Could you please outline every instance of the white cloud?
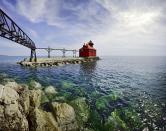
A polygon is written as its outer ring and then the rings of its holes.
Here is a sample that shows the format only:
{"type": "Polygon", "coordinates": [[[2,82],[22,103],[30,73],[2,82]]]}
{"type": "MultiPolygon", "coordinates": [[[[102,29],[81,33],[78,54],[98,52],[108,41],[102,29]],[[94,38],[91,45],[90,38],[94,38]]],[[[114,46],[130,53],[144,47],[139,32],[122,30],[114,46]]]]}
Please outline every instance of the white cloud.
{"type": "MultiPolygon", "coordinates": [[[[83,2],[78,3],[77,0],[70,1],[64,0],[23,0],[17,0],[17,11],[26,18],[33,23],[39,23],[44,22],[51,26],[54,31],[41,38],[42,43],[50,44],[50,46],[64,46],[66,49],[70,43],[70,47],[76,48],[80,48],[81,44],[91,39],[95,42],[95,47],[97,47],[99,55],[163,55],[164,53],[164,47],[166,47],[165,39],[166,33],[166,26],[165,28],[166,20],[165,12],[166,10],[166,2],[163,0],[156,1],[154,0],[146,0],[148,1],[140,0],[91,0],[87,3],[83,2]],[[58,45],[53,43],[60,42],[55,40],[62,38],[66,39],[67,38],[71,40],[64,42],[62,42],[58,45]],[[62,30],[57,33],[57,27],[62,30]],[[65,12],[67,14],[62,14],[65,12]]],[[[31,30],[30,33],[37,37],[39,35],[33,30],[31,30]]]]}
{"type": "Polygon", "coordinates": [[[38,38],[39,36],[37,32],[35,30],[31,29],[27,29],[29,33],[28,34],[34,38],[38,38]]]}
{"type": "Polygon", "coordinates": [[[18,9],[18,13],[19,13],[24,16],[29,20],[32,22],[36,23],[43,22],[49,23],[47,24],[49,25],[61,26],[64,24],[61,24],[62,22],[61,18],[57,17],[58,15],[59,8],[60,2],[57,0],[28,0],[30,1],[24,0],[17,0],[17,5],[16,5],[18,9]]]}

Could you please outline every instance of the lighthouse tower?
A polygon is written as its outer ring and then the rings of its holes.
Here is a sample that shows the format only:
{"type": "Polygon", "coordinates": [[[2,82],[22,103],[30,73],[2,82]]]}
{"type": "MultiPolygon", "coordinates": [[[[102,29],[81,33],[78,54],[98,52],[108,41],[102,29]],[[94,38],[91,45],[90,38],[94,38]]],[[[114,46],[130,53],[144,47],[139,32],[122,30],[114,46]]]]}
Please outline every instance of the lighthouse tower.
{"type": "Polygon", "coordinates": [[[96,57],[96,49],[93,47],[94,43],[90,40],[88,43],[84,44],[82,48],[80,49],[79,50],[79,57],[96,57]]]}

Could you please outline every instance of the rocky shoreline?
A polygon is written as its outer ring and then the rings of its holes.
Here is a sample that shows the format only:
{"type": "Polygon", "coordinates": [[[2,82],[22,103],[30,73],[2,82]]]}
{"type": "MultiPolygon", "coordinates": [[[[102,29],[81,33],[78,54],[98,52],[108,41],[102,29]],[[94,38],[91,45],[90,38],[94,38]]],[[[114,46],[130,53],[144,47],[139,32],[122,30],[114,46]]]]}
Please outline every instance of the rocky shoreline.
{"type": "MultiPolygon", "coordinates": [[[[85,94],[83,94],[83,91],[75,88],[72,82],[62,81],[62,86],[60,86],[61,90],[57,87],[52,86],[50,85],[44,86],[34,80],[30,80],[27,84],[23,84],[17,83],[12,79],[7,78],[4,73],[4,77],[0,77],[1,81],[0,88],[0,131],[64,131],[115,131],[119,130],[125,131],[134,130],[147,131],[155,129],[162,130],[166,129],[164,124],[162,128],[157,127],[156,122],[154,121],[153,127],[149,127],[146,123],[142,122],[147,118],[142,118],[141,114],[136,111],[133,107],[129,106],[118,108],[114,108],[113,105],[122,101],[122,99],[117,93],[113,92],[107,95],[102,96],[97,92],[91,92],[95,100],[94,105],[91,104],[85,94]],[[73,90],[71,94],[65,90],[73,90]],[[114,109],[111,110],[112,106],[114,109]]],[[[147,113],[150,112],[146,115],[152,116],[153,120],[159,120],[162,116],[165,123],[165,118],[161,113],[161,109],[155,104],[145,100],[145,103],[141,104],[147,113]]]]}
{"type": "Polygon", "coordinates": [[[79,98],[72,101],[68,103],[64,102],[55,101],[51,101],[48,96],[55,95],[57,94],[56,88],[52,86],[49,86],[45,88],[42,88],[41,84],[34,81],[28,86],[28,85],[23,84],[19,84],[14,81],[8,81],[8,82],[0,86],[0,130],[5,131],[13,130],[22,131],[74,131],[78,131],[82,130],[85,131],[89,131],[92,129],[85,128],[84,125],[88,120],[89,116],[89,107],[86,102],[85,98],[79,98]]]}
{"type": "Polygon", "coordinates": [[[88,62],[92,62],[100,59],[98,58],[100,57],[89,57],[85,58],[81,57],[78,57],[74,58],[57,58],[59,59],[55,58],[38,58],[37,62],[30,62],[28,61],[30,60],[26,59],[22,61],[17,63],[20,64],[21,66],[30,67],[47,67],[56,66],[60,66],[68,64],[78,64],[88,62]]]}

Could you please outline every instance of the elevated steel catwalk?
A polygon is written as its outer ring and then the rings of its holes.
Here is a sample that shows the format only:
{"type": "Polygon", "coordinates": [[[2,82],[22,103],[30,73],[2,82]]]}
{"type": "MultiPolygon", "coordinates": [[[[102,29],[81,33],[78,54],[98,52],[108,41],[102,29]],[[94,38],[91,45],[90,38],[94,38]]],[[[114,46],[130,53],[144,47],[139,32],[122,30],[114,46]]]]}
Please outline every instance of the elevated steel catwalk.
{"type": "Polygon", "coordinates": [[[78,51],[74,49],[72,50],[67,49],[63,48],[53,48],[47,47],[49,48],[35,48],[38,49],[43,49],[47,51],[48,53],[48,58],[52,57],[50,55],[51,51],[56,50],[62,51],[63,55],[64,58],[65,56],[66,51],[72,51],[73,53],[73,57],[76,57],[76,54],[78,51]]]}
{"type": "Polygon", "coordinates": [[[35,44],[28,36],[14,21],[5,13],[0,9],[0,36],[15,42],[26,47],[31,49],[31,53],[30,60],[31,62],[34,57],[36,62],[37,59],[36,58],[36,48],[35,44]]]}

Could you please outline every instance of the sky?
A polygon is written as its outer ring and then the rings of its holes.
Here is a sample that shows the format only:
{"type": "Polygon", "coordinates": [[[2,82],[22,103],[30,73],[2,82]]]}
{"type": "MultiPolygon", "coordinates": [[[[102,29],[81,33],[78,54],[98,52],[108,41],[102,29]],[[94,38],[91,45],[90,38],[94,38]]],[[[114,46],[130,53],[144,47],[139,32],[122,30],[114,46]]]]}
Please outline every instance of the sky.
{"type": "MultiPolygon", "coordinates": [[[[99,56],[166,56],[166,0],[0,0],[0,8],[5,12],[22,28],[35,43],[37,47],[45,47],[73,49],[77,49],[81,48],[83,44],[91,40],[94,42],[94,46],[97,50],[98,57],[99,56]]],[[[0,40],[0,55],[30,55],[30,50],[22,46],[1,37],[0,40]]],[[[38,51],[38,55],[47,55],[45,51],[38,51]]]]}

